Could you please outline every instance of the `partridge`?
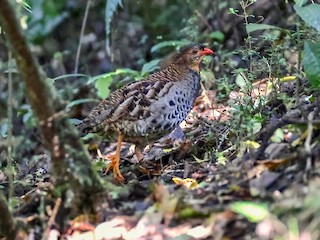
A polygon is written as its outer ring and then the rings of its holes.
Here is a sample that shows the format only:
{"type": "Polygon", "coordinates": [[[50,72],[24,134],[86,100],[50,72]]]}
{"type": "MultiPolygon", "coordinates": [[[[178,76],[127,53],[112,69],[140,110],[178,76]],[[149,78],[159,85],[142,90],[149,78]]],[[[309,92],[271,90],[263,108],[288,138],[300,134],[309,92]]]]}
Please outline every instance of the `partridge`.
{"type": "Polygon", "coordinates": [[[85,135],[90,132],[99,133],[111,137],[117,138],[117,146],[115,154],[108,157],[111,161],[105,173],[106,173],[112,168],[114,173],[114,177],[120,182],[124,180],[119,168],[120,160],[120,151],[122,141],[129,142],[135,144],[135,153],[139,161],[142,159],[141,149],[159,139],[163,136],[176,128],[186,117],[191,110],[200,88],[200,64],[205,55],[213,54],[213,51],[201,44],[193,44],[185,47],[176,55],[172,63],[166,68],[152,74],[140,81],[131,83],[111,93],[109,97],[101,101],[99,105],[93,109],[89,115],[77,126],[81,133],[85,135]]]}

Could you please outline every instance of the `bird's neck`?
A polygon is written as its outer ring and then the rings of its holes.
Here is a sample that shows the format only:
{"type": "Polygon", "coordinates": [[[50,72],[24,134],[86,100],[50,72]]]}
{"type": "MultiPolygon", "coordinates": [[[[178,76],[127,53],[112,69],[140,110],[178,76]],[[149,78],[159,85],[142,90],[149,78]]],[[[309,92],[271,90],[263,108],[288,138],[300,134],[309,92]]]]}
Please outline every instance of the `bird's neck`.
{"type": "Polygon", "coordinates": [[[177,63],[173,63],[167,67],[173,69],[177,69],[183,73],[189,73],[190,71],[200,74],[200,68],[198,64],[194,65],[181,64],[177,63]]]}
{"type": "Polygon", "coordinates": [[[173,65],[175,65],[179,68],[183,68],[190,69],[199,73],[200,73],[200,67],[199,65],[200,61],[198,61],[194,62],[189,60],[190,59],[182,58],[177,58],[179,59],[175,61],[174,60],[173,65]]]}

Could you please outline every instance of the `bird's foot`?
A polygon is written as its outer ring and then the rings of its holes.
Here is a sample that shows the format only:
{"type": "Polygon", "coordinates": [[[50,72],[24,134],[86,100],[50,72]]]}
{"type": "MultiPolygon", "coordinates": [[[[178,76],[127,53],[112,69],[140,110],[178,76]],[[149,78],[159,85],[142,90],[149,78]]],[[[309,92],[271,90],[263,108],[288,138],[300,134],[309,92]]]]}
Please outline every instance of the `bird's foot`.
{"type": "Polygon", "coordinates": [[[112,161],[111,162],[108,166],[104,173],[105,176],[109,171],[112,167],[113,171],[114,177],[117,181],[122,182],[125,180],[125,179],[121,173],[119,168],[120,158],[121,157],[116,154],[108,156],[108,159],[112,161]]]}
{"type": "Polygon", "coordinates": [[[103,159],[107,159],[111,161],[104,173],[105,176],[109,171],[111,169],[113,169],[114,177],[118,182],[123,182],[125,179],[121,173],[119,168],[120,162],[120,155],[116,153],[111,155],[103,155],[99,149],[97,151],[99,157],[103,159]]]}

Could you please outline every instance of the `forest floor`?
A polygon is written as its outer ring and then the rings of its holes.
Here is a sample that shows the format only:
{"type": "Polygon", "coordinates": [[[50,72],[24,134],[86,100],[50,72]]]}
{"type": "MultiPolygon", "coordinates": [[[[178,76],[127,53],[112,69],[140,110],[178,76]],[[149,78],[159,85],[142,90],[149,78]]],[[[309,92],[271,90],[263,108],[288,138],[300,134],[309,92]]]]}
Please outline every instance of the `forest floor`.
{"type": "MultiPolygon", "coordinates": [[[[68,221],[63,230],[55,227],[55,221],[63,221],[64,212],[52,210],[59,209],[62,199],[44,197],[55,188],[50,181],[50,168],[43,164],[46,156],[29,170],[22,182],[30,182],[30,175],[34,176],[32,180],[32,187],[22,187],[24,205],[15,214],[36,229],[40,227],[38,211],[42,204],[53,209],[43,209],[45,216],[50,211],[56,220],[48,223],[48,238],[57,234],[66,238],[79,239],[159,239],[273,239],[277,237],[284,239],[316,239],[314,234],[318,234],[319,221],[317,217],[319,205],[317,201],[318,194],[316,190],[319,186],[319,149],[313,147],[311,153],[307,153],[311,134],[315,136],[308,120],[302,120],[305,115],[317,110],[319,105],[305,101],[296,109],[289,112],[283,112],[276,123],[266,125],[257,135],[261,137],[261,145],[251,141],[244,141],[241,146],[233,146],[229,144],[228,135],[229,128],[226,121],[233,116],[229,111],[233,108],[227,104],[214,104],[215,91],[203,91],[181,129],[172,133],[144,151],[144,159],[138,164],[133,154],[133,149],[130,144],[123,143],[121,170],[126,179],[124,184],[116,183],[112,174],[103,175],[108,162],[97,155],[97,148],[101,150],[102,154],[107,155],[115,151],[116,143],[107,144],[101,139],[87,141],[86,147],[90,150],[95,165],[108,192],[108,196],[102,199],[97,205],[97,215],[78,215],[75,211],[73,220],[68,221]],[[206,149],[217,144],[228,145],[228,154],[221,158],[212,158],[206,149]],[[296,128],[289,128],[281,142],[272,142],[271,138],[279,127],[285,128],[290,124],[297,124],[301,125],[299,134],[296,128]],[[243,153],[238,155],[239,148],[243,148],[243,153]]],[[[266,94],[265,87],[266,79],[256,86],[260,86],[259,94],[266,94]]],[[[232,98],[241,98],[241,94],[234,92],[232,98]]],[[[292,87],[293,82],[287,82],[287,89],[292,87]]]]}

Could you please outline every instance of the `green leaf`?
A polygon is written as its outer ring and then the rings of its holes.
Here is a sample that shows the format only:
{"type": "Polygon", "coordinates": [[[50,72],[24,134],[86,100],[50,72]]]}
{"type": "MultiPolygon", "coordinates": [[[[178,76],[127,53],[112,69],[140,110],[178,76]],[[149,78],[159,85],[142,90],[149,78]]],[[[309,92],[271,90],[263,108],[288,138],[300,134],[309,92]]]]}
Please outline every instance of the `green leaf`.
{"type": "Polygon", "coordinates": [[[299,6],[296,4],[295,3],[294,8],[297,14],[309,25],[313,27],[318,31],[320,32],[320,4],[319,4],[313,3],[315,4],[310,4],[304,7],[299,6]]]}
{"type": "Polygon", "coordinates": [[[29,15],[28,22],[28,29],[26,32],[27,36],[33,40],[37,40],[42,38],[48,35],[62,23],[65,19],[69,17],[70,13],[64,9],[64,4],[60,4],[53,1],[37,0],[31,0],[27,2],[29,2],[33,13],[29,15]]]}
{"type": "Polygon", "coordinates": [[[248,131],[251,131],[252,129],[252,134],[256,134],[257,133],[261,130],[262,126],[263,119],[260,113],[258,113],[254,115],[248,122],[247,127],[248,131]]]}
{"type": "Polygon", "coordinates": [[[84,74],[80,74],[76,73],[78,74],[65,74],[52,79],[54,81],[55,81],[68,78],[81,78],[79,77],[89,78],[89,76],[84,74]]]}
{"type": "Polygon", "coordinates": [[[284,134],[282,130],[282,128],[281,130],[280,128],[276,130],[271,138],[271,141],[275,143],[279,143],[283,141],[284,139],[284,134]]]}
{"type": "Polygon", "coordinates": [[[95,86],[98,91],[98,96],[104,99],[104,98],[108,97],[110,93],[110,89],[109,88],[113,80],[111,76],[109,77],[100,78],[95,82],[95,86]]]}
{"type": "Polygon", "coordinates": [[[265,204],[259,204],[251,202],[247,202],[243,201],[244,202],[236,202],[231,204],[230,207],[230,208],[232,211],[242,215],[248,219],[250,221],[255,223],[260,222],[268,217],[270,214],[265,204]]]}
{"type": "Polygon", "coordinates": [[[299,5],[297,6],[302,6],[307,3],[308,0],[295,0],[295,4],[299,5]]]}
{"type": "Polygon", "coordinates": [[[152,72],[158,69],[159,69],[159,65],[160,59],[155,59],[151,61],[144,64],[141,71],[141,75],[144,76],[145,76],[145,74],[152,72]]]}
{"type": "Polygon", "coordinates": [[[91,83],[95,82],[95,86],[98,91],[98,96],[102,98],[105,98],[109,96],[110,92],[109,88],[112,82],[114,77],[120,75],[124,74],[125,75],[130,75],[135,78],[138,76],[140,76],[139,72],[134,70],[128,69],[117,69],[116,71],[92,77],[89,79],[87,84],[91,84],[91,83]]]}
{"type": "Polygon", "coordinates": [[[246,25],[246,31],[249,33],[259,30],[275,30],[284,31],[284,29],[274,26],[266,24],[260,24],[252,23],[248,23],[250,24],[246,25]]]}
{"type": "Polygon", "coordinates": [[[6,138],[7,137],[8,127],[8,119],[2,119],[0,122],[0,135],[2,138],[6,138]]]}
{"type": "Polygon", "coordinates": [[[236,77],[235,83],[240,87],[242,88],[246,86],[247,84],[246,80],[245,80],[241,74],[238,74],[236,77]]]}
{"type": "Polygon", "coordinates": [[[151,48],[151,52],[154,52],[158,51],[163,48],[168,47],[180,47],[188,44],[190,42],[183,40],[185,41],[165,41],[157,44],[151,48]]]}
{"type": "Polygon", "coordinates": [[[207,158],[201,159],[197,157],[194,155],[192,155],[197,163],[200,163],[209,161],[209,159],[207,158]]]}
{"type": "Polygon", "coordinates": [[[215,32],[211,32],[209,35],[210,38],[221,42],[224,41],[225,37],[225,35],[220,31],[213,31],[215,32]]]}
{"type": "Polygon", "coordinates": [[[113,15],[116,10],[118,6],[123,7],[122,2],[122,0],[107,0],[105,11],[105,19],[106,27],[105,25],[106,31],[106,50],[108,55],[112,54],[111,53],[110,44],[110,39],[111,27],[111,23],[113,16],[113,15]]]}
{"type": "Polygon", "coordinates": [[[226,165],[226,164],[228,160],[224,155],[224,152],[218,152],[218,150],[215,154],[215,155],[217,159],[217,163],[220,165],[226,165]]]}
{"type": "Polygon", "coordinates": [[[99,100],[91,98],[87,98],[83,99],[79,99],[72,101],[66,105],[66,108],[70,108],[77,105],[84,103],[93,102],[99,102],[99,100]]]}
{"type": "Polygon", "coordinates": [[[4,73],[15,73],[19,74],[19,72],[17,68],[13,67],[10,68],[4,71],[4,73]]]}
{"type": "Polygon", "coordinates": [[[315,88],[320,89],[320,44],[309,41],[306,41],[304,45],[304,57],[303,61],[304,69],[306,73],[307,77],[310,82],[315,88]]]}
{"type": "Polygon", "coordinates": [[[115,76],[123,74],[130,75],[135,77],[139,75],[139,72],[134,70],[128,69],[117,69],[116,71],[107,73],[106,74],[98,75],[94,77],[89,78],[88,82],[87,83],[88,85],[102,78],[106,78],[107,79],[111,77],[111,78],[115,76]]]}
{"type": "Polygon", "coordinates": [[[31,106],[27,104],[23,104],[18,110],[18,115],[19,117],[22,116],[23,123],[29,128],[35,127],[36,125],[36,123],[31,106]]]}
{"type": "Polygon", "coordinates": [[[164,153],[169,153],[173,151],[175,149],[173,148],[165,148],[167,149],[162,149],[164,153]]]}
{"type": "Polygon", "coordinates": [[[197,210],[192,208],[193,207],[187,207],[183,209],[181,209],[178,213],[178,217],[182,219],[196,218],[205,217],[209,214],[206,214],[197,210]]]}
{"type": "Polygon", "coordinates": [[[239,11],[233,8],[229,8],[229,9],[228,13],[231,14],[237,14],[238,12],[239,11]]]}
{"type": "Polygon", "coordinates": [[[31,6],[26,2],[28,1],[23,0],[16,3],[20,3],[23,7],[23,8],[29,12],[30,13],[32,13],[31,8],[31,6]]]}

